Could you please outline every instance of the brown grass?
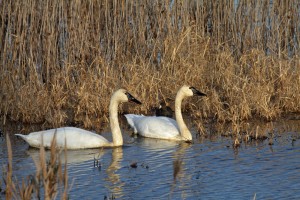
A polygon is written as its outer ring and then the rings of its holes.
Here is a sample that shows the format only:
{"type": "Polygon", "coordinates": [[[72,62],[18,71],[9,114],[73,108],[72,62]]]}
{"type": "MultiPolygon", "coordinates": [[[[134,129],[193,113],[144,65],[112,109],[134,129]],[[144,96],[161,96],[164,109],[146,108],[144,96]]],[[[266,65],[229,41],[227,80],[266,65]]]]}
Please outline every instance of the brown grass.
{"type": "MultiPolygon", "coordinates": [[[[60,195],[61,199],[68,199],[68,185],[67,164],[66,160],[64,166],[65,166],[63,171],[62,166],[60,159],[60,153],[57,149],[55,144],[56,140],[53,140],[50,150],[50,159],[46,161],[45,151],[42,147],[40,150],[40,159],[36,163],[36,174],[28,176],[26,180],[22,180],[21,186],[13,177],[12,158],[12,150],[10,140],[8,134],[6,137],[7,142],[8,154],[8,165],[6,169],[6,177],[4,181],[5,185],[5,191],[6,199],[21,199],[25,200],[34,198],[41,199],[39,198],[48,199],[56,199],[57,196],[60,195]],[[59,191],[59,185],[62,189],[63,187],[62,191],[59,191]],[[41,196],[41,192],[45,193],[41,196]]],[[[66,151],[65,149],[65,159],[66,159],[66,151]]]]}
{"type": "Polygon", "coordinates": [[[299,30],[300,22],[298,13],[299,1],[286,1],[274,0],[271,6],[267,0],[259,1],[241,0],[238,5],[234,5],[235,0],[214,2],[206,1],[175,1],[171,7],[166,2],[146,0],[142,2],[120,1],[61,1],[57,0],[46,2],[26,1],[1,1],[0,27],[0,106],[1,122],[5,124],[9,120],[31,123],[42,123],[47,127],[56,127],[75,122],[85,128],[99,128],[108,121],[108,105],[110,96],[116,88],[125,87],[143,102],[142,107],[124,106],[121,111],[149,114],[152,107],[157,105],[162,98],[174,99],[177,90],[183,83],[192,85],[208,94],[208,98],[193,98],[188,100],[183,109],[193,114],[196,124],[204,120],[237,124],[255,118],[266,120],[274,120],[285,114],[300,111],[300,89],[299,30]]]}

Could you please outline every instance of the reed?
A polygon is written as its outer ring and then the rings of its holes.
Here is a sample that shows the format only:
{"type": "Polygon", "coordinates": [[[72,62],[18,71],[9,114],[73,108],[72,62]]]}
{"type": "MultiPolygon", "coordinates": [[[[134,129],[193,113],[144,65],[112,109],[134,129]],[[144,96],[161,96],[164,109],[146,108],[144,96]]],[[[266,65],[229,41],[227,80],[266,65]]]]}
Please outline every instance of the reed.
{"type": "Polygon", "coordinates": [[[159,93],[163,94],[165,99],[174,99],[177,89],[184,83],[192,85],[207,93],[209,97],[200,100],[195,98],[190,99],[188,104],[184,105],[184,110],[195,116],[196,122],[202,120],[238,123],[256,118],[270,121],[290,113],[300,111],[300,77],[299,42],[300,36],[299,1],[264,1],[241,0],[237,2],[233,0],[221,0],[216,2],[204,1],[149,1],[135,2],[119,0],[115,1],[61,1],[9,0],[0,2],[1,7],[0,22],[0,111],[2,124],[9,120],[31,123],[42,123],[47,127],[57,127],[65,124],[76,123],[85,128],[100,129],[102,124],[108,122],[108,105],[111,92],[120,87],[125,87],[141,99],[144,103],[142,107],[127,106],[120,110],[149,114],[151,108],[156,106],[161,99],[159,93]]]}
{"type": "Polygon", "coordinates": [[[64,150],[65,156],[64,171],[63,169],[60,157],[61,152],[58,151],[56,147],[55,140],[52,142],[50,150],[50,159],[47,161],[44,148],[40,148],[40,157],[39,161],[36,161],[36,174],[28,176],[26,180],[22,180],[21,186],[17,180],[13,178],[12,157],[12,150],[10,140],[8,134],[6,137],[7,142],[8,156],[8,165],[5,172],[6,176],[4,181],[5,185],[5,191],[6,199],[22,199],[24,200],[36,198],[39,199],[56,199],[59,194],[61,199],[68,199],[68,181],[66,155],[66,149],[64,150]],[[41,192],[45,192],[42,196],[41,192]],[[61,191],[58,190],[62,187],[61,191]]]}
{"type": "Polygon", "coordinates": [[[11,143],[8,135],[6,135],[7,142],[8,154],[8,161],[6,177],[5,183],[6,185],[5,195],[6,199],[11,199],[13,195],[13,188],[15,188],[15,186],[12,180],[12,152],[11,143]]]}

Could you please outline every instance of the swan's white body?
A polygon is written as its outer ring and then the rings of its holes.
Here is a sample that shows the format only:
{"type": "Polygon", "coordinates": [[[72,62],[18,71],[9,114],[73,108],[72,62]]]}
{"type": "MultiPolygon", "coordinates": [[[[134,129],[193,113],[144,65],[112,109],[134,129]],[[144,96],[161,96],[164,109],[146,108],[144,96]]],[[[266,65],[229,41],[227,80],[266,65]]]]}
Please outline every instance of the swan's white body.
{"type": "Polygon", "coordinates": [[[129,125],[134,129],[134,133],[141,135],[141,136],[153,138],[162,139],[181,140],[179,128],[176,121],[174,119],[166,117],[148,116],[129,114],[125,115],[125,116],[129,125]]]}
{"type": "Polygon", "coordinates": [[[46,130],[37,132],[33,132],[28,135],[16,134],[25,140],[30,146],[38,148],[42,145],[47,148],[50,148],[53,138],[56,137],[56,145],[62,149],[66,144],[67,149],[81,149],[94,148],[103,146],[107,146],[110,142],[102,136],[92,132],[82,129],[74,127],[61,127],[61,128],[46,130]],[[43,138],[43,143],[42,141],[43,138]]]}
{"type": "Polygon", "coordinates": [[[140,102],[133,97],[127,92],[123,89],[119,89],[112,95],[109,108],[110,127],[111,127],[113,142],[110,142],[102,136],[87,130],[82,129],[74,127],[65,127],[35,132],[28,134],[30,135],[14,134],[19,136],[25,140],[30,146],[38,148],[42,146],[48,148],[50,147],[54,137],[56,140],[56,145],[58,148],[77,149],[82,149],[104,147],[110,147],[119,146],[123,145],[123,140],[118,120],[118,105],[123,102],[133,101],[140,104],[140,102]]]}
{"type": "Polygon", "coordinates": [[[175,101],[175,110],[176,122],[174,119],[166,117],[146,116],[141,115],[129,114],[125,115],[126,118],[129,125],[133,128],[135,133],[137,133],[142,136],[147,137],[160,139],[177,140],[181,140],[188,141],[192,140],[192,135],[183,120],[181,109],[181,105],[182,101],[185,97],[192,96],[195,94],[202,96],[206,96],[194,88],[185,85],[181,87],[177,93],[175,101]]]}

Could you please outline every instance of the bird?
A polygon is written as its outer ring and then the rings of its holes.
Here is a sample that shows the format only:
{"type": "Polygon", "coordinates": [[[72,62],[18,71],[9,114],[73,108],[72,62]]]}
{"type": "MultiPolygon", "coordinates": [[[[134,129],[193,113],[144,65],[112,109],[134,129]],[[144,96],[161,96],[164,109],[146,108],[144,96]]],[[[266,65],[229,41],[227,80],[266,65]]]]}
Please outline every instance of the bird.
{"type": "Polygon", "coordinates": [[[171,118],[163,116],[148,116],[132,114],[126,114],[125,116],[129,125],[133,130],[135,134],[138,134],[144,137],[172,140],[183,141],[192,141],[192,135],[185,123],[182,116],[181,109],[181,104],[184,98],[195,95],[202,96],[207,96],[198,90],[194,87],[186,85],[183,85],[178,91],[176,96],[175,103],[175,113],[176,121],[171,118]]]}
{"type": "Polygon", "coordinates": [[[107,139],[100,135],[90,131],[75,127],[63,127],[40,131],[31,133],[27,135],[15,134],[23,139],[32,147],[39,148],[41,147],[50,148],[54,137],[56,140],[56,148],[77,149],[86,149],[102,147],[114,147],[123,145],[123,139],[120,128],[118,120],[118,105],[124,102],[133,102],[139,104],[143,104],[130,94],[127,90],[123,89],[119,89],[114,92],[111,98],[109,108],[109,119],[113,142],[109,142],[107,139]]]}
{"type": "Polygon", "coordinates": [[[162,116],[169,117],[169,118],[173,117],[173,113],[172,109],[168,106],[166,104],[164,101],[162,101],[159,106],[159,107],[155,109],[155,115],[158,116],[162,116]]]}

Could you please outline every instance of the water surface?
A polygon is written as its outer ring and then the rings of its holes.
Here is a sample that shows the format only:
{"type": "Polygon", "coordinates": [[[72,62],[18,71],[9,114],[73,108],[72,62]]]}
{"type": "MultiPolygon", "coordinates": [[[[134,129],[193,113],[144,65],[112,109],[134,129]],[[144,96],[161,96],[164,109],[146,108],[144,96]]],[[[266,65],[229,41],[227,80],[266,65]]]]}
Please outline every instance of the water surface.
{"type": "MultiPolygon", "coordinates": [[[[190,144],[137,137],[132,139],[129,135],[130,131],[125,128],[124,134],[126,145],[122,148],[67,151],[67,165],[70,188],[69,199],[182,199],[253,199],[255,195],[257,199],[300,199],[300,148],[299,121],[295,120],[284,123],[289,126],[280,126],[275,130],[284,130],[284,133],[277,134],[274,138],[274,145],[269,145],[269,141],[252,141],[248,143],[242,143],[239,148],[233,148],[231,138],[218,136],[203,139],[198,138],[194,135],[194,143],[190,144]]],[[[13,175],[19,180],[35,173],[36,168],[34,162],[39,160],[39,150],[31,148],[20,139],[13,136],[13,132],[7,131],[11,137],[13,153],[13,175]]],[[[7,163],[7,153],[5,137],[0,138],[0,165],[5,167],[7,163]]],[[[102,134],[111,141],[109,132],[102,134]]],[[[4,179],[2,173],[0,179],[4,179]]],[[[0,197],[4,198],[3,192],[0,197]]],[[[2,180],[2,189],[4,184],[2,180]]]]}

